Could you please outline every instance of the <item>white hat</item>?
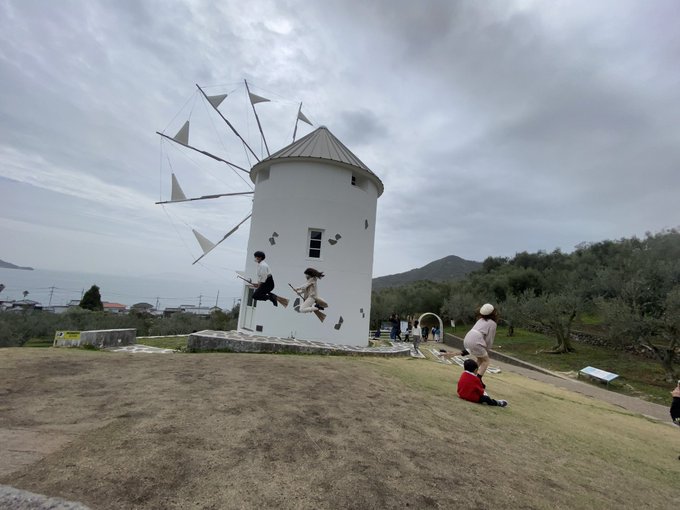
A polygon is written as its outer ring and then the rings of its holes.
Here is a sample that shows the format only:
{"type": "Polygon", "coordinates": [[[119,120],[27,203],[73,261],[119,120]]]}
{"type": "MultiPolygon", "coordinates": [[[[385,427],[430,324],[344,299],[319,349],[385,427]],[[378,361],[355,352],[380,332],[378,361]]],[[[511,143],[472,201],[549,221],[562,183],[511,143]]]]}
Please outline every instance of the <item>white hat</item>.
{"type": "Polygon", "coordinates": [[[487,303],[480,308],[480,314],[484,316],[488,316],[489,315],[494,311],[494,307],[491,304],[487,303]]]}

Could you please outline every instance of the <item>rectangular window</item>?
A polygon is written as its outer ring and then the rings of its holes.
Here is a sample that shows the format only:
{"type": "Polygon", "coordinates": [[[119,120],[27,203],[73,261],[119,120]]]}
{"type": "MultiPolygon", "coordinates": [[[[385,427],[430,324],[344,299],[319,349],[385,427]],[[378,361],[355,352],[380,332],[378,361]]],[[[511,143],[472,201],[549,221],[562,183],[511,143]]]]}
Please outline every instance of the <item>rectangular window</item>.
{"type": "Polygon", "coordinates": [[[352,173],[351,180],[351,185],[354,187],[361,189],[365,191],[367,190],[367,179],[354,173],[352,173]]]}
{"type": "Polygon", "coordinates": [[[257,180],[258,182],[259,183],[263,182],[269,179],[270,175],[270,168],[266,168],[259,171],[257,180]]]}
{"type": "Polygon", "coordinates": [[[321,247],[322,243],[323,231],[316,229],[309,229],[308,238],[308,258],[321,258],[321,247]]]}

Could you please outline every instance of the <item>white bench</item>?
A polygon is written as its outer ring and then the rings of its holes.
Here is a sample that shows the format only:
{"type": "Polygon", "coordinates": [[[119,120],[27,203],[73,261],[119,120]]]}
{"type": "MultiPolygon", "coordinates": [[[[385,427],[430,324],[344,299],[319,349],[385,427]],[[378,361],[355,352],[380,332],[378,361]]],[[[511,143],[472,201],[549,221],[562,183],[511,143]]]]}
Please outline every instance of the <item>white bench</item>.
{"type": "Polygon", "coordinates": [[[610,382],[619,377],[619,375],[589,366],[584,368],[579,371],[577,377],[581,375],[586,376],[605,382],[608,387],[610,382]]]}

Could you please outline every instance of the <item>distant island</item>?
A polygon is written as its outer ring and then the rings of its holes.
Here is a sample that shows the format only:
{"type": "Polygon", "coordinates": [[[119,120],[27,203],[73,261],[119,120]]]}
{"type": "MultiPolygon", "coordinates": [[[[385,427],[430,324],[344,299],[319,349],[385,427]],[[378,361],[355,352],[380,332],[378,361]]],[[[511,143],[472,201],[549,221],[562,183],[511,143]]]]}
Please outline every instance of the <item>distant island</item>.
{"type": "Polygon", "coordinates": [[[4,261],[0,259],[0,268],[10,269],[29,270],[35,270],[31,267],[23,267],[7,262],[4,261]]]}

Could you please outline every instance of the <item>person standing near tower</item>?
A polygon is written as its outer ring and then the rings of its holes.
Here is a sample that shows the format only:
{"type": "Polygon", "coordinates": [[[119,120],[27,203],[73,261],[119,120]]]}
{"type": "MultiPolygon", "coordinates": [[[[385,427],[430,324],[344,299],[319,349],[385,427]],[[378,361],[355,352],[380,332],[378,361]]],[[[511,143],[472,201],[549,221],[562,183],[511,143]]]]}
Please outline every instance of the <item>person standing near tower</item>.
{"type": "Polygon", "coordinates": [[[264,261],[266,257],[265,253],[261,251],[256,251],[254,254],[255,261],[257,262],[257,282],[251,284],[255,289],[252,298],[256,301],[261,301],[270,300],[276,307],[280,302],[285,308],[288,304],[288,300],[284,298],[279,297],[272,292],[275,286],[274,280],[270,269],[267,263],[264,261]]]}

